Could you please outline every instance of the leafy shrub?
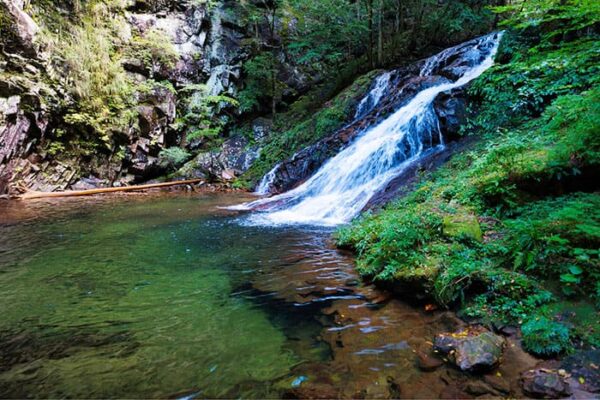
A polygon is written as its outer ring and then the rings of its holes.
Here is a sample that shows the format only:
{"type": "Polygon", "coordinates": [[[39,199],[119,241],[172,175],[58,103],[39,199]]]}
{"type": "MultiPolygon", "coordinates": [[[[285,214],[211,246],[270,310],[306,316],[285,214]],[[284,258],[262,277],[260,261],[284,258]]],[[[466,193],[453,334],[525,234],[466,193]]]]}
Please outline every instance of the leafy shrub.
{"type": "Polygon", "coordinates": [[[545,116],[546,123],[542,130],[543,134],[556,138],[557,142],[552,148],[549,155],[549,162],[552,167],[568,173],[576,173],[578,168],[586,166],[596,166],[600,164],[600,113],[600,89],[597,87],[580,95],[571,95],[558,98],[548,110],[545,116]]]}
{"type": "Polygon", "coordinates": [[[178,120],[178,124],[186,128],[186,134],[185,138],[187,142],[202,138],[215,138],[219,136],[229,121],[228,117],[222,113],[229,108],[234,108],[239,106],[238,100],[225,95],[209,95],[207,85],[197,84],[193,84],[185,87],[179,92],[187,96],[184,101],[185,107],[185,113],[183,117],[178,120]]]}
{"type": "Polygon", "coordinates": [[[504,242],[509,255],[513,257],[513,267],[538,275],[559,280],[564,294],[569,295],[585,292],[593,294],[600,279],[600,263],[598,251],[600,247],[600,196],[593,194],[575,194],[555,199],[532,203],[517,211],[518,217],[505,222],[508,229],[504,242]]]}
{"type": "Polygon", "coordinates": [[[542,1],[520,1],[509,5],[494,7],[493,10],[497,13],[505,14],[507,17],[502,24],[522,29],[535,28],[542,33],[544,39],[550,40],[556,37],[563,37],[575,31],[580,31],[592,26],[600,20],[600,4],[594,1],[568,0],[546,0],[542,1]]]}
{"type": "Polygon", "coordinates": [[[315,133],[317,137],[322,137],[329,133],[333,132],[343,124],[346,118],[344,110],[334,108],[330,108],[325,110],[319,114],[316,120],[315,133]]]}
{"type": "Polygon", "coordinates": [[[181,148],[177,147],[172,147],[163,150],[160,152],[159,157],[160,162],[168,167],[168,168],[175,169],[179,167],[189,160],[191,156],[187,151],[181,148]]]}
{"type": "Polygon", "coordinates": [[[565,352],[571,348],[570,331],[568,327],[558,322],[552,321],[545,317],[532,318],[521,326],[523,337],[523,345],[526,350],[534,354],[542,356],[553,356],[565,352]]]}

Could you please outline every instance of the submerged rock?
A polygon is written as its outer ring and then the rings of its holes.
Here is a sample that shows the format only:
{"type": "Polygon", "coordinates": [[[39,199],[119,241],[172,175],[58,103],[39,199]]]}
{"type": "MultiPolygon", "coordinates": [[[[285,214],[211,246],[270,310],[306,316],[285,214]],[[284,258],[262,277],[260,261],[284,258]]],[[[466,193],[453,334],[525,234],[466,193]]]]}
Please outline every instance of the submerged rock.
{"type": "Polygon", "coordinates": [[[499,375],[488,375],[484,376],[484,381],[491,387],[495,390],[502,394],[506,395],[511,392],[511,388],[510,383],[498,374],[499,375]]]}
{"type": "Polygon", "coordinates": [[[465,386],[465,391],[470,394],[476,396],[486,395],[489,394],[497,396],[501,394],[493,388],[488,384],[481,381],[476,380],[468,382],[465,386]]]}
{"type": "Polygon", "coordinates": [[[505,342],[504,338],[489,331],[482,327],[476,326],[471,327],[452,333],[444,333],[437,336],[434,342],[434,349],[439,352],[446,355],[450,361],[463,371],[478,373],[488,371],[496,367],[500,362],[503,353],[505,342]]]}
{"type": "Polygon", "coordinates": [[[558,371],[546,369],[528,370],[522,374],[521,381],[522,387],[526,394],[538,398],[556,398],[565,397],[571,395],[572,391],[568,382],[565,376],[560,374],[558,371]]]}
{"type": "Polygon", "coordinates": [[[422,371],[428,372],[436,370],[444,364],[442,360],[438,358],[433,354],[431,352],[431,348],[421,348],[416,351],[417,360],[417,364],[418,368],[422,371]]]}

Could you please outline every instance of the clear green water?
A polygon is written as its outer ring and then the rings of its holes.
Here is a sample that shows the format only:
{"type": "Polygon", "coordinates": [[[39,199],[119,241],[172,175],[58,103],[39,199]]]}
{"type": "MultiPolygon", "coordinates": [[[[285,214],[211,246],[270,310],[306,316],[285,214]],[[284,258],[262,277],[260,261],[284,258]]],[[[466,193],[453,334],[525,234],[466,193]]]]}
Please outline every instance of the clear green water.
{"type": "Polygon", "coordinates": [[[138,398],[186,396],[193,393],[202,397],[275,397],[279,395],[275,382],[293,378],[292,368],[302,363],[323,361],[330,357],[328,348],[317,339],[322,326],[310,313],[299,312],[287,315],[272,305],[272,295],[252,289],[251,281],[259,274],[265,280],[281,266],[282,259],[300,248],[322,247],[330,232],[242,227],[233,215],[216,207],[243,200],[227,195],[191,196],[127,197],[28,203],[0,203],[0,397],[119,397],[138,398]]]}

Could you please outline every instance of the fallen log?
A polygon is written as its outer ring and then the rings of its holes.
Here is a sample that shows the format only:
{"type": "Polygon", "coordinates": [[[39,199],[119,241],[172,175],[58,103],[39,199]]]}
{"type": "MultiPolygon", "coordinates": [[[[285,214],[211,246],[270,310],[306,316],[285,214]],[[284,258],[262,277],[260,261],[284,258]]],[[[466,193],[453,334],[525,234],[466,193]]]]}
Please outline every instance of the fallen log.
{"type": "Polygon", "coordinates": [[[18,199],[25,200],[46,198],[67,197],[88,196],[98,194],[138,191],[156,188],[160,188],[181,185],[185,185],[203,183],[203,179],[192,179],[194,180],[177,181],[133,186],[119,187],[104,188],[76,191],[50,192],[36,192],[34,191],[25,193],[17,197],[18,199]]]}

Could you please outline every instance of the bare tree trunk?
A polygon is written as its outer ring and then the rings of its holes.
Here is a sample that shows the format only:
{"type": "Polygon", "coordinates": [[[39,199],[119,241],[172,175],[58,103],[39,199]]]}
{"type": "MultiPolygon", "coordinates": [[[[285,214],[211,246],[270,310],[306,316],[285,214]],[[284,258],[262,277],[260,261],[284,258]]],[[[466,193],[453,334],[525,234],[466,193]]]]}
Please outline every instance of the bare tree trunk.
{"type": "Polygon", "coordinates": [[[271,85],[272,97],[272,115],[274,119],[277,111],[276,108],[277,104],[276,91],[276,78],[277,78],[275,70],[273,70],[271,74],[271,81],[272,87],[271,85]]]}
{"type": "Polygon", "coordinates": [[[378,52],[377,63],[380,68],[383,64],[383,22],[384,4],[384,0],[379,0],[378,25],[378,52]]]}
{"type": "Polygon", "coordinates": [[[203,179],[193,179],[191,180],[180,181],[152,184],[140,185],[136,186],[118,187],[94,189],[79,191],[49,192],[36,192],[34,191],[25,193],[17,198],[24,200],[37,199],[44,198],[67,197],[73,197],[88,196],[98,194],[124,192],[138,191],[157,188],[169,187],[179,185],[186,185],[199,184],[203,183],[203,179]]]}
{"type": "Polygon", "coordinates": [[[374,62],[373,55],[374,43],[373,20],[373,0],[367,0],[368,23],[369,37],[369,43],[368,56],[370,68],[374,68],[374,62]]]}
{"type": "Polygon", "coordinates": [[[402,5],[401,0],[397,0],[396,3],[395,23],[394,24],[394,33],[397,34],[400,32],[402,5]]]}

